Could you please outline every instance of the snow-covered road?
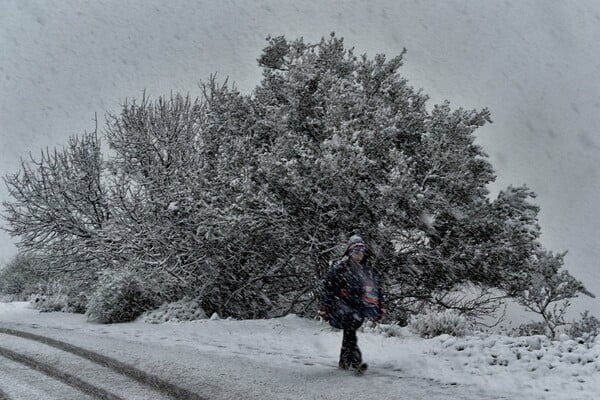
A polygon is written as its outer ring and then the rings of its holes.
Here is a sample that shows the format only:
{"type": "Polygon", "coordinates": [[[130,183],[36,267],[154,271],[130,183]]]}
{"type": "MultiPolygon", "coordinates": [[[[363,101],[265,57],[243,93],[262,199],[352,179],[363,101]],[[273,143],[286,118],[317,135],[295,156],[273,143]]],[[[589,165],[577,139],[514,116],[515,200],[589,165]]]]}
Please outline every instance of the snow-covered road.
{"type": "MultiPolygon", "coordinates": [[[[82,393],[93,398],[113,400],[122,400],[169,399],[173,397],[194,400],[203,400],[202,398],[166,383],[135,368],[99,354],[58,340],[24,331],[0,327],[0,356],[21,366],[17,368],[7,363],[4,369],[9,370],[7,375],[12,377],[4,382],[7,392],[14,391],[14,386],[21,387],[28,385],[19,385],[21,372],[26,370],[25,376],[30,378],[34,371],[46,375],[36,384],[42,389],[47,385],[53,386],[60,382],[70,388],[80,392],[75,396],[62,390],[52,395],[46,394],[40,397],[39,393],[19,394],[18,398],[47,399],[82,398],[82,393]],[[18,385],[10,385],[11,381],[18,385]]],[[[11,398],[16,396],[5,394],[5,397],[11,398]]],[[[33,381],[33,379],[25,379],[25,383],[33,381]]]]}
{"type": "Polygon", "coordinates": [[[0,399],[29,399],[33,400],[44,399],[87,400],[93,398],[86,395],[79,390],[46,375],[20,363],[15,362],[1,357],[0,362],[0,399]]]}
{"type": "MultiPolygon", "coordinates": [[[[184,345],[175,345],[167,341],[163,344],[157,343],[147,343],[122,337],[112,337],[106,330],[93,334],[70,328],[65,330],[55,327],[46,327],[24,323],[14,324],[1,323],[1,328],[19,329],[14,332],[30,332],[43,338],[60,339],[59,343],[66,342],[104,355],[156,376],[204,397],[213,399],[322,399],[351,397],[356,399],[367,398],[375,394],[384,398],[393,398],[390,389],[397,386],[397,382],[403,382],[403,395],[408,395],[412,399],[474,399],[480,396],[465,396],[464,387],[437,383],[429,379],[403,376],[402,371],[372,368],[367,376],[358,377],[335,368],[334,360],[315,360],[300,354],[270,354],[274,359],[269,362],[254,359],[244,352],[244,344],[229,356],[221,352],[197,351],[184,345]]],[[[190,398],[184,395],[174,395],[170,397],[132,380],[110,368],[101,366],[91,361],[33,340],[0,333],[0,357],[4,348],[35,360],[42,365],[52,366],[62,374],[74,377],[88,385],[87,390],[78,382],[72,382],[72,388],[79,389],[95,398],[132,399],[190,398]]],[[[11,373],[12,379],[0,381],[10,399],[41,399],[39,393],[47,383],[56,387],[56,383],[45,377],[37,385],[39,390],[28,393],[18,389],[29,386],[31,371],[26,369],[22,379],[19,371],[23,371],[22,367],[11,373]]],[[[53,393],[45,393],[43,399],[84,398],[66,394],[64,388],[53,393]]],[[[253,350],[250,343],[246,350],[253,350]]],[[[54,374],[49,376],[56,379],[54,374]]]]}
{"type": "MultiPolygon", "coordinates": [[[[446,399],[478,400],[485,399],[593,399],[597,393],[597,347],[589,356],[587,361],[561,372],[561,364],[543,373],[541,364],[534,364],[540,371],[530,373],[518,363],[527,361],[527,348],[520,348],[523,355],[509,367],[485,363],[488,349],[493,353],[490,357],[506,358],[510,348],[499,339],[461,339],[457,342],[450,338],[426,340],[413,337],[389,337],[371,332],[359,333],[359,342],[370,368],[366,375],[360,376],[335,368],[341,338],[339,333],[318,322],[291,316],[279,319],[251,321],[211,320],[153,325],[139,321],[125,324],[101,325],[87,323],[82,315],[59,313],[41,314],[18,303],[0,306],[0,328],[18,330],[64,342],[108,358],[121,366],[121,370],[132,368],[146,375],[146,382],[156,375],[164,383],[180,389],[182,395],[165,396],[165,391],[151,389],[144,381],[135,383],[117,369],[100,366],[79,357],[22,337],[0,335],[0,347],[35,357],[98,388],[124,399],[186,398],[185,393],[208,399],[259,399],[263,400],[302,399],[446,399]]],[[[69,398],[60,391],[72,390],[0,356],[0,394],[3,390],[11,400],[40,398],[35,393],[44,390],[44,399],[69,398]]]]}

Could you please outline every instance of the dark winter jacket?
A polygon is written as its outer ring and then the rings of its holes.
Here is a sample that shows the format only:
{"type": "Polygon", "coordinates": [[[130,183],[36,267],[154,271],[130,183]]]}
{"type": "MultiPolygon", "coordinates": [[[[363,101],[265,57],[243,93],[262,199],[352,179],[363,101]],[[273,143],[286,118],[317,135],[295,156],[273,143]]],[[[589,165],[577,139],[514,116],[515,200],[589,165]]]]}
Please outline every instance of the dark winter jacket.
{"type": "Polygon", "coordinates": [[[378,319],[382,314],[384,295],[379,277],[364,265],[353,262],[349,257],[346,256],[332,265],[322,284],[322,300],[321,309],[325,309],[331,325],[340,329],[358,329],[365,319],[378,319]]]}

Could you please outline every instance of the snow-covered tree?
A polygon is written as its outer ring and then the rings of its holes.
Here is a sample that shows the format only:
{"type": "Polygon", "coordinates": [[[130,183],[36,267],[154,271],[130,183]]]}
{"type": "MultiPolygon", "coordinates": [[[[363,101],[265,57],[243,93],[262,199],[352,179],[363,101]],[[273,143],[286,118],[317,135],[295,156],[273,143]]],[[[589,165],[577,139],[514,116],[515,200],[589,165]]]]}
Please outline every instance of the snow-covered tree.
{"type": "MultiPolygon", "coordinates": [[[[220,85],[214,77],[204,84],[200,99],[181,96],[125,102],[120,113],[107,117],[106,137],[111,150],[106,174],[95,133],[73,141],[63,153],[44,153],[41,162],[24,163],[22,172],[6,179],[14,200],[5,204],[12,233],[21,237],[21,246],[71,261],[103,260],[106,268],[126,269],[162,284],[161,299],[198,298],[205,312],[247,318],[310,312],[316,300],[315,290],[331,259],[341,256],[346,239],[355,232],[365,237],[388,287],[388,306],[393,316],[414,313],[424,302],[473,314],[494,309],[497,299],[490,289],[522,297],[524,288],[535,284],[536,277],[549,271],[547,283],[564,276],[557,270],[548,270],[541,254],[545,251],[539,243],[538,207],[533,203],[534,193],[526,187],[509,187],[492,200],[486,186],[495,179],[493,168],[482,148],[475,143],[475,131],[491,121],[489,110],[452,109],[448,102],[428,108],[428,96],[412,87],[399,73],[405,52],[396,57],[357,55],[334,35],[315,44],[272,37],[258,60],[264,78],[251,94],[242,94],[226,82],[220,85]],[[481,294],[464,302],[452,294],[468,286],[481,294]]],[[[568,295],[584,292],[582,284],[568,295]]]]}
{"type": "Polygon", "coordinates": [[[202,197],[206,195],[201,174],[202,166],[199,147],[200,131],[198,120],[198,102],[179,94],[168,98],[158,98],[155,102],[144,96],[140,102],[130,101],[124,104],[120,114],[108,116],[106,131],[107,140],[113,155],[109,161],[111,197],[113,208],[113,218],[110,225],[104,232],[106,243],[117,258],[116,268],[126,267],[144,274],[153,273],[163,274],[165,281],[165,290],[183,289],[196,283],[203,254],[199,252],[197,232],[200,224],[199,217],[202,197]]]}
{"type": "Polygon", "coordinates": [[[45,266],[53,271],[84,273],[93,265],[104,263],[105,254],[98,254],[100,238],[99,234],[111,218],[107,190],[102,179],[104,168],[100,141],[96,132],[71,137],[66,148],[42,151],[39,160],[31,156],[29,161],[22,161],[19,173],[6,176],[4,180],[12,199],[3,203],[5,211],[4,216],[8,224],[7,229],[10,234],[19,238],[18,246],[23,253],[35,253],[37,258],[43,257],[45,266]]]}
{"type": "MultiPolygon", "coordinates": [[[[320,276],[327,267],[327,260],[340,254],[339,246],[352,232],[359,232],[369,239],[377,260],[377,266],[389,280],[391,307],[405,308],[415,301],[439,302],[443,294],[470,283],[483,288],[496,288],[510,293],[516,276],[533,268],[528,259],[539,250],[538,208],[530,200],[536,196],[526,187],[508,188],[490,201],[487,185],[495,179],[493,168],[482,148],[475,144],[475,131],[491,120],[488,110],[452,110],[447,102],[427,110],[427,96],[411,87],[399,74],[404,54],[394,58],[358,56],[344,46],[343,40],[332,36],[315,45],[298,40],[289,43],[284,37],[271,38],[259,61],[265,78],[253,93],[255,125],[245,131],[245,152],[252,155],[244,173],[257,200],[253,207],[274,211],[270,216],[280,225],[279,234],[269,243],[300,260],[307,277],[320,276]]],[[[315,283],[315,279],[307,279],[305,288],[315,283]]]]}

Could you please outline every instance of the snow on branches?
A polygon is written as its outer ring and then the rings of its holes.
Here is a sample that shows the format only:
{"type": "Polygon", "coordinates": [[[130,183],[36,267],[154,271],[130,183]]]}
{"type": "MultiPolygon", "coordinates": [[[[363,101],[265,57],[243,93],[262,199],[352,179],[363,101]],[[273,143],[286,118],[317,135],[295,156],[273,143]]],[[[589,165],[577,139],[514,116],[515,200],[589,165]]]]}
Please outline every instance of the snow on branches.
{"type": "MultiPolygon", "coordinates": [[[[318,283],[330,260],[341,255],[339,246],[351,233],[360,232],[368,241],[378,269],[388,282],[389,314],[416,313],[424,302],[444,306],[446,295],[468,285],[522,296],[546,264],[530,262],[541,250],[534,195],[527,187],[509,188],[491,201],[486,185],[495,179],[494,170],[482,148],[475,144],[475,131],[491,121],[489,110],[451,109],[449,102],[427,109],[428,97],[399,74],[405,52],[396,57],[356,55],[335,34],[314,44],[271,37],[259,59],[264,78],[251,94],[243,94],[212,76],[203,86],[200,99],[181,96],[126,101],[120,113],[107,117],[106,140],[112,152],[104,163],[96,133],[72,140],[64,151],[43,152],[41,160],[23,164],[20,173],[5,178],[13,200],[4,204],[11,233],[21,238],[21,248],[79,260],[104,260],[103,268],[128,269],[163,285],[161,301],[197,297],[204,312],[251,319],[295,312],[308,315],[314,308],[318,283]]],[[[495,309],[496,297],[485,295],[462,303],[469,314],[495,309]]],[[[579,283],[566,293],[570,296],[585,290],[579,283]]],[[[550,278],[564,276],[554,269],[550,278]]]]}

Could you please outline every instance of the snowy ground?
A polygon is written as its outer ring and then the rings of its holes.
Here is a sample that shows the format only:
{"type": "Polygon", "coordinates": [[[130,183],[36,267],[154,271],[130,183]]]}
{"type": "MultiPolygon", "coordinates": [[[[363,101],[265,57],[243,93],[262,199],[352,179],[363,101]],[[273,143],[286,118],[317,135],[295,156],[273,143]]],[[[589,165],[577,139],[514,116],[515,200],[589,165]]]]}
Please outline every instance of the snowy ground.
{"type": "MultiPolygon", "coordinates": [[[[139,321],[125,324],[101,325],[86,323],[84,316],[64,313],[40,313],[28,308],[28,303],[0,303],[0,327],[13,328],[64,341],[111,357],[163,378],[210,399],[333,399],[350,397],[354,399],[567,399],[571,400],[596,399],[600,390],[600,339],[588,346],[570,340],[550,341],[542,337],[514,338],[498,335],[457,338],[445,336],[427,340],[416,337],[404,330],[396,330],[401,336],[391,337],[371,329],[359,334],[359,344],[370,367],[366,375],[360,376],[335,368],[341,338],[340,333],[319,322],[291,316],[279,319],[250,321],[210,320],[176,323],[150,324],[139,321]]],[[[29,372],[0,357],[0,370],[11,371],[11,379],[0,379],[0,392],[10,393],[8,385],[21,386],[31,378],[29,372]]],[[[0,347],[11,346],[10,341],[0,335],[0,347]]]]}

